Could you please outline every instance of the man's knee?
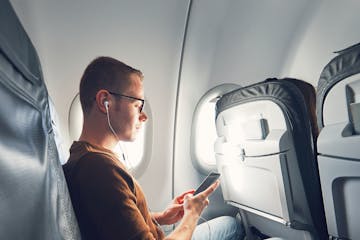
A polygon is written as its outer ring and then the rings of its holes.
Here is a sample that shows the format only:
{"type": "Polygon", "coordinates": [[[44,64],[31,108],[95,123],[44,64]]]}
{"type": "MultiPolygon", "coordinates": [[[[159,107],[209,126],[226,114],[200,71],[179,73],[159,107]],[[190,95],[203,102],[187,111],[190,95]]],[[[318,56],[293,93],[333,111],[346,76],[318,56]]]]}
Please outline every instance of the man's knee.
{"type": "Polygon", "coordinates": [[[209,221],[202,224],[196,228],[192,239],[195,240],[221,239],[224,240],[239,240],[243,239],[244,235],[244,229],[240,220],[230,216],[222,216],[213,219],[209,221]]]}
{"type": "Polygon", "coordinates": [[[241,219],[236,218],[229,216],[222,216],[215,219],[220,222],[218,223],[228,229],[226,229],[227,235],[226,239],[232,240],[242,239],[244,238],[245,234],[244,228],[242,224],[241,219]]]}

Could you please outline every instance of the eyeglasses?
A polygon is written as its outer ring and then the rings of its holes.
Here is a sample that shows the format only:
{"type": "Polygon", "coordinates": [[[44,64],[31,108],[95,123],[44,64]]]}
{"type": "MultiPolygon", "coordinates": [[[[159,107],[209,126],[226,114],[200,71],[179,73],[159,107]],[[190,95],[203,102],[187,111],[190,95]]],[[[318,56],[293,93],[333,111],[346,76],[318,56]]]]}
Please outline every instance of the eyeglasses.
{"type": "Polygon", "coordinates": [[[118,93],[113,93],[115,92],[107,91],[111,94],[116,96],[123,97],[134,100],[137,100],[142,102],[140,107],[139,109],[139,113],[141,113],[143,109],[145,101],[144,99],[134,97],[118,93]]]}

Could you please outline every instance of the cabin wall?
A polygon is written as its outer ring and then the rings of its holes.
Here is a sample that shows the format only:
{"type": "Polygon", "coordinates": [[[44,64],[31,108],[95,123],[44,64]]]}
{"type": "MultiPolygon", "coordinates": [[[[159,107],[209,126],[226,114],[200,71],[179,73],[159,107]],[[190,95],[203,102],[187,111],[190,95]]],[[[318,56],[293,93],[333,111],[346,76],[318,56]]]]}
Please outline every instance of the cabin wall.
{"type": "Polygon", "coordinates": [[[360,8],[360,1],[354,0],[337,1],[335,0],[327,0],[322,2],[313,14],[313,18],[298,36],[298,42],[292,47],[293,57],[289,59],[287,64],[283,70],[283,75],[291,76],[306,80],[316,86],[321,72],[323,68],[332,58],[336,56],[335,51],[341,50],[354,44],[360,42],[360,33],[357,29],[360,18],[358,11],[360,8]]]}

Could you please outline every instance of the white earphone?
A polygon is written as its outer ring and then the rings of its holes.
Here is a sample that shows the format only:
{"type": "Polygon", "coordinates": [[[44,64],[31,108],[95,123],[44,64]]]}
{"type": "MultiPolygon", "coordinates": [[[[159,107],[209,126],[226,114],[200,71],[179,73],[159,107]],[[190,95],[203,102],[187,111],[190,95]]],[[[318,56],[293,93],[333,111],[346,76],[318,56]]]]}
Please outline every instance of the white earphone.
{"type": "Polygon", "coordinates": [[[122,147],[120,143],[120,140],[117,135],[111,124],[110,120],[109,107],[109,103],[106,99],[103,103],[106,109],[107,120],[110,131],[111,131],[118,141],[120,145],[119,145],[122,152],[122,157],[125,163],[130,170],[132,167],[131,163],[129,162],[125,156],[125,152],[124,152],[122,147]]]}
{"type": "Polygon", "coordinates": [[[104,105],[107,111],[108,111],[109,103],[106,99],[104,102],[104,105]]]}

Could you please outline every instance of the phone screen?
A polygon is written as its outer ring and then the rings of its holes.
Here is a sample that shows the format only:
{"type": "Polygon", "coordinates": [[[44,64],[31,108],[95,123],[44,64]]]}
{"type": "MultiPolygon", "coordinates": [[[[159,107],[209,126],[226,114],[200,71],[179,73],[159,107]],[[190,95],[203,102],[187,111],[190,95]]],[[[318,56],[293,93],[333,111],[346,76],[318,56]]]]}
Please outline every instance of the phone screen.
{"type": "Polygon", "coordinates": [[[201,192],[205,190],[212,184],[220,177],[220,175],[219,173],[211,172],[203,181],[200,185],[196,190],[193,195],[196,195],[201,192]]]}

